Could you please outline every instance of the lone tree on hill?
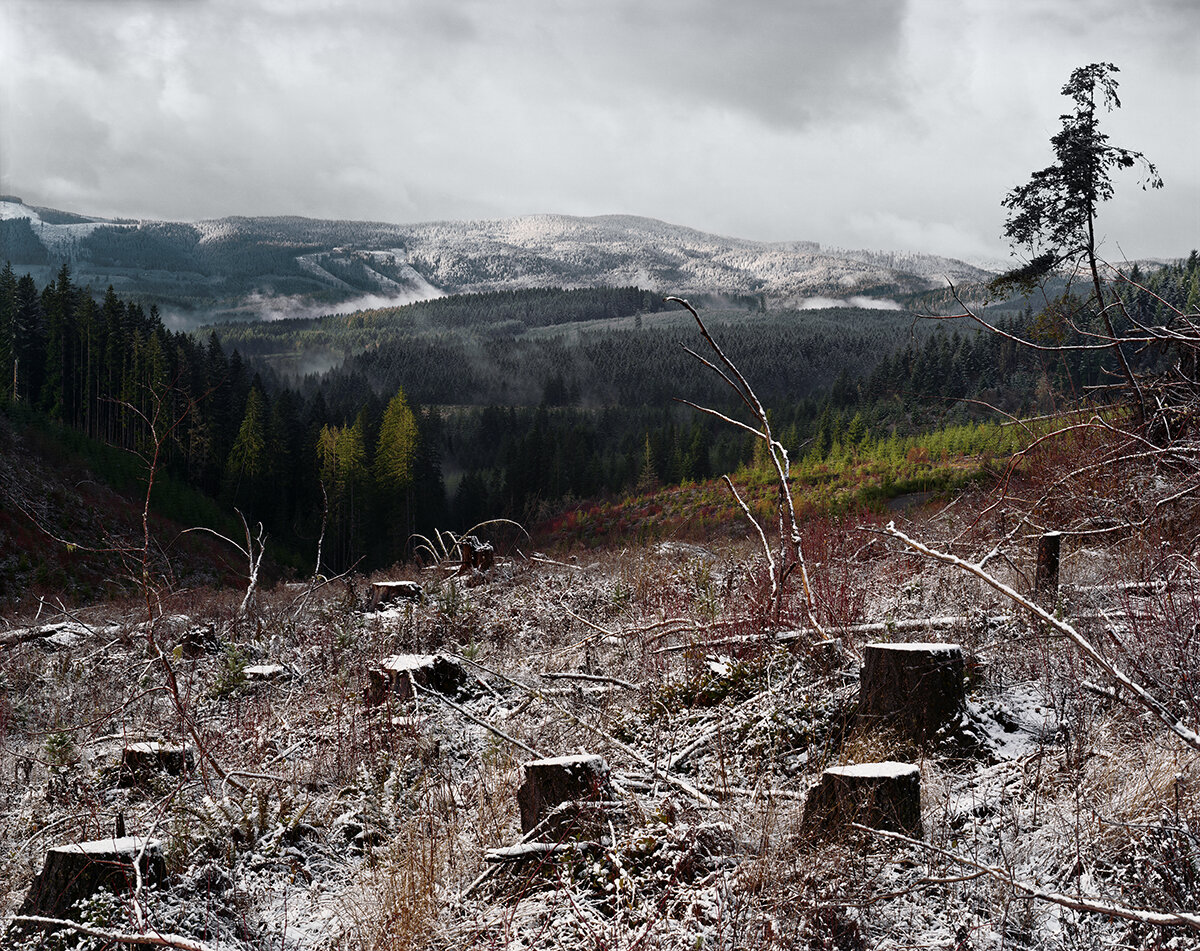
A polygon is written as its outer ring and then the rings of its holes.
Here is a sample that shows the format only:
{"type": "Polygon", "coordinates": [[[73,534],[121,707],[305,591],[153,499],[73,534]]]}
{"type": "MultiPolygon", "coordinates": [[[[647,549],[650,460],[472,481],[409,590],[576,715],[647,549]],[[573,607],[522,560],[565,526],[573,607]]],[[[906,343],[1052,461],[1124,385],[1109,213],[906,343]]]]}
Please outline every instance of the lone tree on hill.
{"type": "MultiPolygon", "coordinates": [[[[1099,127],[1099,114],[1121,107],[1114,74],[1120,71],[1111,63],[1094,63],[1074,69],[1061,93],[1074,101],[1075,109],[1060,116],[1062,129],[1050,139],[1057,161],[1032,175],[1028,182],[1011,190],[1001,203],[1010,211],[1003,232],[1014,246],[1028,249],[1032,258],[1027,265],[1009,272],[992,283],[995,288],[1016,285],[1029,289],[1053,271],[1065,267],[1072,273],[1085,266],[1090,274],[1095,305],[1127,385],[1138,398],[1135,406],[1140,418],[1143,412],[1141,391],[1115,332],[1100,275],[1095,228],[1098,206],[1113,197],[1112,171],[1141,165],[1144,171],[1141,187],[1159,189],[1164,185],[1156,167],[1142,152],[1113,145],[1099,127]]],[[[1120,304],[1114,289],[1112,305],[1120,304]]]]}

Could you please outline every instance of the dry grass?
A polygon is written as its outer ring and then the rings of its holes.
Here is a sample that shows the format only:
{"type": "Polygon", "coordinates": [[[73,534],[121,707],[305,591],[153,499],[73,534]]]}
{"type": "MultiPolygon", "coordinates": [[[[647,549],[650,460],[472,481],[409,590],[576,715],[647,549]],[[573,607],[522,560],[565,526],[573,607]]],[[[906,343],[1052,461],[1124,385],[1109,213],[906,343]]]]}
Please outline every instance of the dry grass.
{"type": "MultiPolygon", "coordinates": [[[[29,771],[29,782],[0,790],[0,843],[10,911],[50,845],[108,833],[119,810],[131,831],[167,834],[175,879],[151,904],[158,923],[235,948],[280,947],[286,924],[295,947],[347,949],[553,947],[600,949],[898,947],[891,935],[946,948],[967,934],[970,947],[1081,947],[1119,940],[1136,947],[1163,935],[1033,906],[917,847],[896,848],[861,838],[817,846],[803,826],[803,795],[826,764],[899,759],[921,763],[927,841],[1054,887],[1138,903],[1186,906],[1197,862],[1190,830],[1200,812],[1200,764],[1135,710],[1079,686],[1090,673],[1072,648],[1019,618],[987,620],[1007,607],[973,580],[890,549],[868,525],[839,522],[807,526],[809,551],[817,552],[816,614],[830,627],[961,614],[958,628],[916,636],[954,639],[979,663],[972,728],[1021,740],[1014,747],[920,753],[902,740],[852,728],[855,669],[810,662],[803,642],[770,646],[750,606],[762,595],[762,572],[753,549],[600,552],[561,565],[503,560],[484,585],[453,588],[426,575],[427,601],[376,615],[360,610],[366,580],[325,588],[304,615],[294,616],[295,592],[265,592],[258,619],[231,622],[238,597],[190,593],[163,600],[163,613],[191,619],[160,626],[169,649],[189,629],[209,625],[215,636],[199,656],[172,655],[185,701],[213,758],[241,775],[244,793],[208,771],[131,788],[117,788],[107,765],[131,738],[179,742],[184,734],[127,612],[109,609],[120,626],[61,650],[31,640],[4,651],[0,776],[29,771]],[[514,797],[526,754],[428,696],[371,709],[363,701],[367,669],[392,652],[457,651],[489,686],[459,699],[473,715],[547,755],[596,750],[610,760],[628,805],[585,858],[496,871],[465,899],[459,896],[485,868],[485,852],[520,839],[514,797]],[[237,680],[240,662],[282,663],[292,677],[259,685],[237,680]],[[653,773],[690,748],[676,774],[718,800],[713,809],[653,773]],[[586,673],[635,685],[542,678],[547,673],[586,673]],[[207,891],[212,867],[231,884],[207,891]]],[[[1124,612],[1137,654],[1106,645],[1153,681],[1190,717],[1191,621],[1198,602],[1177,556],[1163,561],[1160,545],[1092,542],[1069,550],[1063,578],[1077,584],[1158,577],[1175,565],[1176,588],[1136,600],[1101,589],[1072,593],[1067,610],[1124,612]]],[[[927,536],[979,552],[991,544],[977,500],[966,500],[918,527],[927,536]]],[[[1017,583],[1030,566],[1027,545],[1012,543],[1008,571],[1017,583]]],[[[785,601],[782,613],[799,624],[800,606],[785,601]]],[[[867,638],[846,634],[849,651],[867,638]]]]}

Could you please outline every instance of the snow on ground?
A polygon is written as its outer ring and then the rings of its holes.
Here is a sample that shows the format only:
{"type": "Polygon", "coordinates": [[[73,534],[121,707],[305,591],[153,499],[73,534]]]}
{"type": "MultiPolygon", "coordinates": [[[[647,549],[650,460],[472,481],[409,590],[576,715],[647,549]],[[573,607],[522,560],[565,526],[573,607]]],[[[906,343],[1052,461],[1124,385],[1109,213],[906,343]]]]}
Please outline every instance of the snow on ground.
{"type": "MultiPolygon", "coordinates": [[[[1158,907],[1193,907],[1200,868],[1192,832],[1200,767],[1128,709],[1078,689],[1064,650],[985,600],[956,622],[943,606],[971,603],[969,583],[929,568],[894,583],[887,561],[855,569],[874,594],[864,624],[889,615],[895,632],[932,639],[905,626],[909,618],[936,617],[944,641],[961,644],[975,673],[964,719],[944,745],[924,751],[855,728],[856,653],[878,630],[845,628],[844,665],[810,664],[802,643],[711,648],[713,616],[734,619],[754,593],[752,556],[700,550],[683,558],[635,552],[572,565],[507,559],[483,582],[419,574],[426,600],[370,612],[355,588],[330,585],[307,613],[296,615],[294,595],[266,595],[256,623],[232,623],[228,606],[167,603],[160,632],[192,714],[214,759],[236,772],[223,781],[209,769],[132,786],[118,784],[112,764],[128,743],[164,741],[190,745],[145,648],[145,629],[111,616],[7,641],[4,692],[10,710],[0,772],[29,775],[28,783],[0,790],[0,869],[11,914],[49,847],[102,833],[120,810],[131,834],[163,837],[172,879],[144,899],[154,926],[228,949],[441,948],[1020,948],[1161,947],[1181,934],[1029,900],[950,855],[1053,890],[1158,907]],[[860,834],[818,842],[804,823],[805,796],[827,766],[861,771],[920,770],[925,847],[860,834]],[[522,848],[515,794],[529,750],[550,759],[600,753],[608,760],[621,798],[598,817],[581,812],[570,849],[522,848]],[[414,700],[367,704],[368,669],[395,654],[456,657],[471,675],[452,697],[420,690],[414,700]],[[293,673],[286,679],[258,683],[246,670],[276,664],[293,673]]],[[[93,919],[128,927],[128,899],[94,902],[93,919]]]]}

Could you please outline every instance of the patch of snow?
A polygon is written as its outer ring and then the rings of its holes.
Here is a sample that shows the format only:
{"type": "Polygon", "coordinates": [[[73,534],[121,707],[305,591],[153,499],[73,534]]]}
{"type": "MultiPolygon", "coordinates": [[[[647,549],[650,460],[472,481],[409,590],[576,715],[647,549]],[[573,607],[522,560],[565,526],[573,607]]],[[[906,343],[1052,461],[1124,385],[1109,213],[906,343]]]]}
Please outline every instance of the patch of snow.
{"type": "Polygon", "coordinates": [[[830,767],[823,771],[827,774],[858,778],[880,778],[919,775],[920,769],[918,765],[902,763],[894,761],[876,762],[830,767]]]}
{"type": "Polygon", "coordinates": [[[726,655],[706,657],[705,664],[708,670],[714,675],[720,678],[728,677],[732,669],[732,658],[726,655]]]}
{"type": "Polygon", "coordinates": [[[118,837],[73,843],[56,847],[49,851],[62,853],[107,854],[128,854],[135,855],[142,851],[144,846],[147,853],[157,850],[161,847],[161,840],[155,839],[147,839],[135,836],[118,837]]]}
{"type": "Polygon", "coordinates": [[[277,664],[267,664],[265,665],[253,665],[243,668],[243,672],[247,679],[265,681],[281,679],[287,676],[289,672],[285,666],[277,664]]]}
{"type": "Polygon", "coordinates": [[[1041,686],[1031,683],[1024,683],[1007,688],[997,696],[980,700],[968,699],[967,707],[971,731],[998,760],[1007,761],[1030,755],[1041,749],[1056,735],[1059,724],[1054,708],[1043,695],[1041,686]]]}
{"type": "Polygon", "coordinates": [[[435,655],[421,654],[402,654],[400,655],[393,655],[384,659],[381,664],[382,669],[395,673],[417,670],[430,665],[435,661],[435,655]]]}
{"type": "Polygon", "coordinates": [[[585,765],[592,767],[599,765],[607,768],[603,757],[593,754],[573,754],[530,761],[527,765],[538,766],[555,766],[572,767],[585,765]]]}

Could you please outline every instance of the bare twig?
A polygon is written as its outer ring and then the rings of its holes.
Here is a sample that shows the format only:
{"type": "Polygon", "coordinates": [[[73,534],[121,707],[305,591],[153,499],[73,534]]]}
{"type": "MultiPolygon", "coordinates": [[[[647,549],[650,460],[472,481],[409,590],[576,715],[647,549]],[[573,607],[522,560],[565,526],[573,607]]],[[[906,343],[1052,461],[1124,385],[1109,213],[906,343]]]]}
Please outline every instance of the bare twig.
{"type": "Polygon", "coordinates": [[[793,570],[799,569],[804,598],[805,612],[811,627],[819,630],[821,626],[815,616],[814,600],[804,556],[790,484],[790,462],[787,450],[773,435],[768,414],[749,383],[713,337],[695,309],[686,299],[668,296],[667,301],[679,304],[689,312],[695,320],[703,338],[716,357],[716,363],[685,347],[685,351],[714,372],[734,391],[753,416],[757,426],[750,426],[714,410],[683,400],[678,401],[751,433],[762,440],[777,478],[778,490],[780,564],[776,564],[766,540],[766,533],[737,493],[727,476],[726,481],[739,505],[757,531],[767,553],[771,584],[771,621],[778,625],[782,596],[782,586],[793,570]]]}
{"type": "Polygon", "coordinates": [[[191,532],[206,532],[230,544],[247,559],[247,588],[243,600],[236,613],[237,617],[243,617],[255,609],[257,602],[257,594],[259,570],[265,551],[266,536],[262,523],[257,523],[256,533],[252,535],[248,521],[243,513],[235,508],[244,529],[246,540],[244,547],[223,534],[205,526],[198,526],[184,530],[183,534],[191,532]]]}

